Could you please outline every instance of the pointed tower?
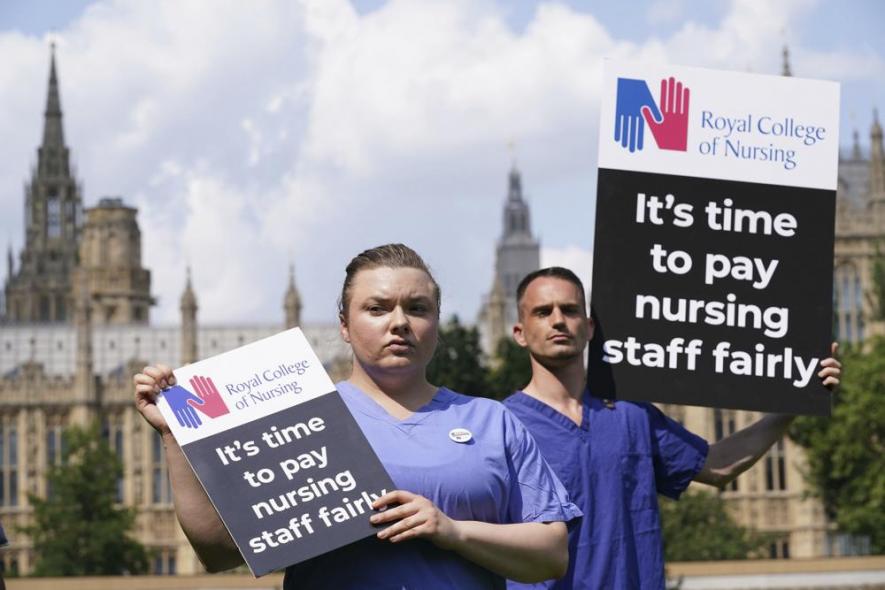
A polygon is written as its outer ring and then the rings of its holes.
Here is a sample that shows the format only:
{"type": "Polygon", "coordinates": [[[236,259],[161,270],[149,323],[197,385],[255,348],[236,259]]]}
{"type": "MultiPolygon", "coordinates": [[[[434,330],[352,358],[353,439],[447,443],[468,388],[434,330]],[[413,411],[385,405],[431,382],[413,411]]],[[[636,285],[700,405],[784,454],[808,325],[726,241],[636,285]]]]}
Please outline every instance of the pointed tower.
{"type": "Polygon", "coordinates": [[[6,293],[13,276],[14,270],[14,259],[11,241],[8,246],[7,255],[7,272],[5,278],[3,291],[0,294],[0,315],[0,323],[4,322],[8,320],[8,312],[6,302],[6,293]]]}
{"type": "Polygon", "coordinates": [[[853,138],[851,155],[851,159],[855,161],[859,161],[863,158],[859,140],[859,133],[857,129],[854,129],[853,134],[853,138]]]}
{"type": "Polygon", "coordinates": [[[197,314],[198,308],[197,299],[192,286],[190,266],[187,268],[186,285],[180,301],[181,321],[181,364],[188,364],[198,361],[197,330],[197,314]]]}
{"type": "Polygon", "coordinates": [[[301,325],[301,313],[302,305],[300,295],[295,285],[294,272],[294,265],[290,264],[289,273],[289,283],[284,298],[285,324],[286,330],[301,325]]]}
{"type": "Polygon", "coordinates": [[[871,140],[870,145],[870,190],[873,200],[885,198],[885,154],[883,154],[883,131],[878,118],[878,110],[875,108],[873,118],[874,118],[870,136],[871,140]]]}
{"type": "Polygon", "coordinates": [[[503,223],[502,234],[497,243],[494,275],[492,291],[486,298],[480,317],[480,329],[485,354],[494,355],[493,347],[498,343],[493,334],[496,329],[500,334],[500,328],[492,325],[492,320],[498,321],[497,313],[489,307],[495,299],[495,292],[502,293],[504,298],[503,331],[506,335],[508,330],[517,320],[516,298],[515,291],[520,281],[528,273],[538,269],[540,264],[540,244],[531,234],[530,211],[523,194],[521,174],[514,164],[509,174],[507,194],[502,213],[503,223]]]}
{"type": "Polygon", "coordinates": [[[785,45],[783,48],[782,57],[783,55],[782,72],[782,76],[792,76],[792,72],[789,59],[789,48],[785,45]]]}
{"type": "Polygon", "coordinates": [[[7,271],[4,282],[4,289],[0,293],[0,323],[7,321],[6,293],[14,271],[14,262],[12,246],[10,241],[7,252],[7,271]]]}
{"type": "Polygon", "coordinates": [[[71,273],[76,264],[82,217],[82,202],[80,188],[72,173],[69,150],[64,142],[61,105],[54,47],[51,50],[48,92],[45,109],[42,142],[37,151],[37,163],[30,180],[25,186],[24,212],[25,216],[25,245],[20,257],[18,273],[10,276],[6,286],[7,318],[14,322],[51,322],[70,321],[71,273]]]}
{"type": "Polygon", "coordinates": [[[869,184],[873,223],[878,233],[885,233],[885,150],[883,150],[883,132],[878,115],[878,110],[874,110],[874,120],[871,128],[870,141],[869,184]]]}
{"type": "Polygon", "coordinates": [[[508,301],[506,319],[508,323],[516,321],[515,291],[521,279],[528,273],[538,269],[540,262],[540,244],[531,234],[529,206],[524,199],[520,172],[514,165],[509,174],[507,196],[503,211],[503,231],[497,245],[495,274],[503,289],[508,301]]]}

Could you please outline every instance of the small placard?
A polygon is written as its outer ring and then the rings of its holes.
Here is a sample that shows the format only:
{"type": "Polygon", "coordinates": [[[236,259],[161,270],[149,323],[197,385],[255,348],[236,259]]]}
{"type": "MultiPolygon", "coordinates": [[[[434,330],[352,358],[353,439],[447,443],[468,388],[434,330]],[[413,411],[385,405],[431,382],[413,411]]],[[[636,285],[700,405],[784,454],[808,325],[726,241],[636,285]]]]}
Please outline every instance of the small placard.
{"type": "Polygon", "coordinates": [[[373,501],[395,487],[299,328],[295,328],[174,371],[178,385],[163,392],[158,405],[183,451],[254,575],[258,576],[289,566],[371,535],[378,531],[368,522],[373,501]]]}

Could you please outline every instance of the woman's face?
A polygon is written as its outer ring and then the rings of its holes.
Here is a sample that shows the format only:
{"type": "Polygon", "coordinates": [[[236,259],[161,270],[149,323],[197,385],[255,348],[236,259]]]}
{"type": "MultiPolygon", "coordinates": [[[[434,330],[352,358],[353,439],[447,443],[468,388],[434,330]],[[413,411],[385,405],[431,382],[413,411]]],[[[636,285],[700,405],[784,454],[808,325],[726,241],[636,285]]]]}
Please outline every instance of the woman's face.
{"type": "Polygon", "coordinates": [[[341,334],[345,341],[351,344],[356,359],[366,368],[388,372],[419,370],[423,373],[435,350],[438,338],[438,315],[435,286],[427,273],[419,269],[380,267],[358,271],[352,283],[346,317],[341,318],[341,334]]]}

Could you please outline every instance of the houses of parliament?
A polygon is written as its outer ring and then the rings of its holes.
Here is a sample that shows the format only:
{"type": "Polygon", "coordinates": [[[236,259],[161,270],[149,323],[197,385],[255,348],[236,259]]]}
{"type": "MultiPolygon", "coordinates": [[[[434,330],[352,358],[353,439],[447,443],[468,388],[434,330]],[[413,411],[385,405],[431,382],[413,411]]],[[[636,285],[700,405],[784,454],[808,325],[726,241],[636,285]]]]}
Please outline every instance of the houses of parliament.
{"type": "MultiPolygon", "coordinates": [[[[10,247],[0,309],[0,518],[12,541],[1,555],[7,573],[28,574],[36,561],[30,541],[16,530],[33,522],[27,494],[47,495],[47,470],[62,460],[65,427],[100,422],[103,435],[122,461],[125,470],[116,490],[119,503],[138,509],[133,535],[152,552],[152,574],[199,573],[203,570],[176,521],[160,438],[134,408],[131,379],[149,360],[178,366],[231,349],[301,323],[302,302],[290,269],[288,288],[282,293],[280,324],[204,326],[197,321],[198,299],[188,275],[182,278],[179,326],[154,326],[149,322],[153,300],[150,270],[142,266],[141,237],[136,210],[119,198],[100,198],[94,207],[85,208],[80,184],[72,168],[69,147],[65,143],[58,71],[51,55],[42,138],[24,193],[24,246],[16,254],[10,247]]],[[[872,279],[874,262],[885,239],[885,160],[881,125],[875,116],[867,151],[861,148],[859,134],[854,132],[852,148],[840,158],[837,200],[834,294],[836,339],[859,344],[874,334],[885,334],[872,279]]],[[[738,523],[777,535],[771,547],[772,558],[816,557],[864,552],[863,541],[838,535],[818,501],[808,498],[801,473],[804,459],[802,450],[784,438],[760,462],[722,493],[738,523]]],[[[515,318],[515,287],[521,277],[540,266],[540,242],[533,236],[521,175],[515,167],[508,176],[493,282],[477,319],[485,352],[490,355],[498,338],[506,337],[515,318]]],[[[667,405],[666,411],[699,435],[714,441],[758,419],[758,413],[667,405]]],[[[339,339],[336,325],[301,325],[313,347],[333,376],[349,363],[349,351],[339,339]]]]}

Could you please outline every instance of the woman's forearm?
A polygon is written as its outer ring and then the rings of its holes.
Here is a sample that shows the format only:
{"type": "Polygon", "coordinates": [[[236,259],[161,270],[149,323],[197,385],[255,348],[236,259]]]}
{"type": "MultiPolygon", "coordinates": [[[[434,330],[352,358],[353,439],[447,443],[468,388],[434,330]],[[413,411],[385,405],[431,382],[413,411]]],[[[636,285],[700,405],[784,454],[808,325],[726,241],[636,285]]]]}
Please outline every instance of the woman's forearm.
{"type": "Polygon", "coordinates": [[[171,433],[163,434],[163,439],[176,513],[183,530],[206,569],[211,572],[223,571],[237,566],[243,563],[242,557],[219,516],[187,461],[183,452],[171,433]]]}
{"type": "Polygon", "coordinates": [[[457,532],[456,539],[450,548],[469,560],[506,578],[525,583],[532,583],[563,576],[568,569],[568,547],[566,526],[563,522],[538,523],[494,524],[476,521],[454,521],[457,532]]]}

